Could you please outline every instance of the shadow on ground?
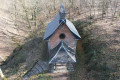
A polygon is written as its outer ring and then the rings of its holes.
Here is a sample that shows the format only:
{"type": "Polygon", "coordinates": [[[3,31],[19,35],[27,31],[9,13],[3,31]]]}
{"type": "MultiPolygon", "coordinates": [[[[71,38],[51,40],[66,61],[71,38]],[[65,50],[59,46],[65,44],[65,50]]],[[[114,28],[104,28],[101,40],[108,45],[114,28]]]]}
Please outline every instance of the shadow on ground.
{"type": "MultiPolygon", "coordinates": [[[[40,59],[41,60],[47,61],[48,59],[47,43],[45,41],[44,42],[42,37],[36,37],[38,38],[34,38],[28,41],[22,45],[18,45],[18,47],[14,49],[12,54],[8,57],[6,61],[1,64],[3,65],[1,65],[3,70],[4,70],[6,76],[9,77],[13,75],[15,75],[19,74],[17,77],[25,73],[22,72],[26,72],[25,71],[30,69],[36,61],[40,59]]],[[[10,79],[8,80],[12,80],[14,79],[10,79]]]]}

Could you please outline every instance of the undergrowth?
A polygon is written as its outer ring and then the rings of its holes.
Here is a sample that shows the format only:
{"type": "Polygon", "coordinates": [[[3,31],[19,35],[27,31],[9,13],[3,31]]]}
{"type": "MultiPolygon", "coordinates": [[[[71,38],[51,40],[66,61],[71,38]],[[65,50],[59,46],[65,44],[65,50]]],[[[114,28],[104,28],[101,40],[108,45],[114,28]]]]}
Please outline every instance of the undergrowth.
{"type": "MultiPolygon", "coordinates": [[[[30,36],[26,39],[24,44],[20,45],[19,45],[14,49],[12,54],[9,56],[5,62],[3,62],[2,67],[3,70],[6,75],[7,78],[9,79],[9,77],[14,76],[12,75],[17,75],[18,78],[15,79],[14,80],[21,80],[19,78],[21,78],[26,71],[27,70],[28,70],[32,67],[34,63],[40,59],[40,60],[44,60],[44,61],[48,60],[48,57],[46,56],[47,54],[47,45],[45,41],[43,41],[43,37],[42,39],[44,32],[40,32],[38,35],[34,35],[37,33],[33,32],[32,31],[31,35],[28,35],[30,36]]],[[[12,80],[14,79],[11,79],[9,80],[12,80]]]]}
{"type": "Polygon", "coordinates": [[[51,76],[47,74],[38,74],[33,76],[28,80],[52,80],[51,76]]]}
{"type": "MultiPolygon", "coordinates": [[[[99,27],[101,26],[95,25],[91,25],[95,22],[84,21],[80,20],[76,20],[78,21],[73,22],[77,29],[79,33],[84,39],[82,42],[82,44],[84,51],[84,55],[82,55],[79,57],[83,56],[85,57],[85,61],[82,60],[78,58],[79,59],[79,63],[77,63],[76,68],[75,75],[80,75],[78,76],[73,76],[77,78],[73,79],[74,80],[79,80],[79,76],[82,76],[78,73],[80,73],[81,68],[84,68],[81,66],[85,65],[87,66],[86,69],[88,73],[93,73],[91,74],[89,75],[91,76],[96,80],[115,80],[115,78],[111,78],[111,73],[117,72],[116,71],[116,69],[107,65],[110,63],[108,63],[106,59],[107,59],[108,55],[107,57],[105,53],[108,53],[109,54],[108,50],[107,52],[107,47],[108,45],[106,41],[101,41],[104,39],[101,37],[105,35],[98,36],[100,35],[95,34],[98,29],[99,31],[99,27]],[[81,65],[81,62],[83,62],[85,63],[81,65]]],[[[77,54],[78,56],[81,54],[77,54]]],[[[88,76],[87,74],[86,76],[88,76]]]]}

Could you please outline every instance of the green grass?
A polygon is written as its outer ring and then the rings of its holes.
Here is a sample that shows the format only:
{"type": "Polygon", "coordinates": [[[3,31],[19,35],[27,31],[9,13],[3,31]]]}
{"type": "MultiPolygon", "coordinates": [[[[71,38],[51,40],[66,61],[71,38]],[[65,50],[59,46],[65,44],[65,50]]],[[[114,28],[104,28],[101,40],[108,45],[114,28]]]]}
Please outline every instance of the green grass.
{"type": "Polygon", "coordinates": [[[52,80],[50,76],[42,74],[38,74],[38,79],[41,80],[52,80]]]}
{"type": "Polygon", "coordinates": [[[51,76],[47,74],[43,73],[44,74],[38,74],[33,76],[28,80],[52,80],[51,76]]]}

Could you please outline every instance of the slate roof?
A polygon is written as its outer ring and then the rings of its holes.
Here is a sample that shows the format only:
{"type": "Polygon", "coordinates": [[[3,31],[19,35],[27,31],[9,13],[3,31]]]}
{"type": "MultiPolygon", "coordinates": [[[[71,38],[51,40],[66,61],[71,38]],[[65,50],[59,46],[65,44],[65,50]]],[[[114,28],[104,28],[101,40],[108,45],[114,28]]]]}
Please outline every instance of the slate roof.
{"type": "Polygon", "coordinates": [[[60,12],[65,12],[64,6],[62,4],[60,10],[60,11],[57,16],[56,16],[54,20],[53,20],[49,23],[48,23],[44,37],[44,40],[48,40],[52,35],[58,28],[62,23],[65,23],[66,25],[73,34],[74,35],[76,39],[80,39],[81,38],[78,32],[72,22],[71,23],[68,19],[64,18],[66,19],[60,23],[59,20],[60,22],[60,12]],[[62,9],[62,10],[61,11],[61,9],[62,9]]]}
{"type": "Polygon", "coordinates": [[[75,51],[71,48],[66,45],[62,40],[56,47],[51,50],[50,49],[49,60],[49,64],[52,63],[57,63],[55,62],[60,63],[74,62],[72,63],[76,62],[75,53],[75,51]]]}

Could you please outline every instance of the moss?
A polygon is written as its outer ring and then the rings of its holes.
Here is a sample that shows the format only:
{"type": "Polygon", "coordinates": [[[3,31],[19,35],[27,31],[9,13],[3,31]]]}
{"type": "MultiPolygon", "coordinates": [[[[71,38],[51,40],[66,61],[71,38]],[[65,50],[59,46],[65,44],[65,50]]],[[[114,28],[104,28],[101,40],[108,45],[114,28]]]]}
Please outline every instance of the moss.
{"type": "Polygon", "coordinates": [[[33,76],[28,80],[52,80],[51,76],[47,74],[43,73],[44,74],[38,74],[33,76]]]}
{"type": "Polygon", "coordinates": [[[39,74],[38,75],[38,79],[43,80],[51,80],[51,77],[47,75],[39,74]]]}

